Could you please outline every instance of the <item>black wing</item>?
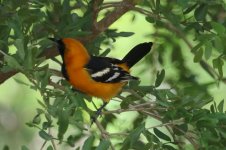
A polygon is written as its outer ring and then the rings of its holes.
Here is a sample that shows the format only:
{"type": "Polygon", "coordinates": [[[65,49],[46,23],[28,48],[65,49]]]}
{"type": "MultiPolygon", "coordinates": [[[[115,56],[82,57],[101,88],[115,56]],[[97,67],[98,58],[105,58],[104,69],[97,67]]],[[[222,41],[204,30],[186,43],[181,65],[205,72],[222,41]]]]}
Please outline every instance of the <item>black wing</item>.
{"type": "Polygon", "coordinates": [[[85,67],[90,74],[93,80],[98,81],[96,82],[111,83],[124,82],[130,80],[139,79],[136,77],[131,76],[128,72],[124,70],[116,64],[120,64],[123,63],[122,61],[117,59],[106,57],[100,57],[92,56],[90,61],[89,62],[85,67]]]}

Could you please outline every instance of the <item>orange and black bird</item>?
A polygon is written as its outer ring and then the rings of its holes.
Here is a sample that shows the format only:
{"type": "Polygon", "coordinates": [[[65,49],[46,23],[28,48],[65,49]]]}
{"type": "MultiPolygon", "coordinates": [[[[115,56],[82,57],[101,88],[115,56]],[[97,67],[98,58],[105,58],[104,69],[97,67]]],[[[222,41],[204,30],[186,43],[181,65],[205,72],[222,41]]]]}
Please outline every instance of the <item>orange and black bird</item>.
{"type": "MultiPolygon", "coordinates": [[[[98,116],[101,112],[101,110],[105,107],[107,103],[121,91],[123,86],[130,80],[137,80],[138,78],[131,75],[130,72],[130,68],[136,64],[140,60],[151,50],[152,42],[147,43],[143,43],[136,46],[121,60],[114,58],[93,56],[89,54],[83,44],[76,39],[68,38],[58,39],[51,38],[49,39],[57,43],[57,46],[63,61],[62,66],[62,72],[63,76],[67,79],[74,88],[88,95],[100,98],[104,101],[104,104],[97,110],[96,115],[98,116]]],[[[92,118],[94,122],[96,118],[92,118]]]]}

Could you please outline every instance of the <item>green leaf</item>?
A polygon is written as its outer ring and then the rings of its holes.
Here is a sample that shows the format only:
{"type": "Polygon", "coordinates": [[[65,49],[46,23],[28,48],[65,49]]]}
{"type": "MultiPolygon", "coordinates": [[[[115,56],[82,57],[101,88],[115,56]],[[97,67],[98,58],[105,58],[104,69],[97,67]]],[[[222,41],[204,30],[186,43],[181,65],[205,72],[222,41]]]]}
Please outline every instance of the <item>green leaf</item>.
{"type": "Polygon", "coordinates": [[[54,138],[43,130],[42,130],[40,131],[39,132],[39,136],[45,140],[48,141],[54,138]]]}
{"type": "Polygon", "coordinates": [[[182,13],[187,14],[189,13],[196,8],[197,4],[196,2],[195,4],[190,7],[189,7],[182,13]]]}
{"type": "Polygon", "coordinates": [[[124,37],[128,37],[133,35],[135,33],[133,32],[120,32],[119,31],[118,36],[124,37]]]}
{"type": "Polygon", "coordinates": [[[21,59],[22,60],[24,60],[25,54],[24,43],[22,39],[16,39],[16,42],[15,40],[14,44],[17,49],[17,53],[21,59]]]}
{"type": "Polygon", "coordinates": [[[34,48],[32,49],[26,50],[25,58],[24,59],[24,63],[23,61],[24,65],[23,66],[27,69],[29,69],[27,70],[33,69],[34,65],[34,57],[32,51],[36,51],[38,50],[34,48]]]}
{"type": "Polygon", "coordinates": [[[158,70],[157,74],[157,78],[155,82],[155,87],[156,87],[160,86],[165,76],[165,70],[163,69],[160,73],[158,70]]]}
{"type": "Polygon", "coordinates": [[[62,111],[61,111],[58,117],[58,122],[57,122],[59,126],[58,127],[58,137],[61,142],[63,139],[63,137],[68,128],[69,122],[69,118],[68,118],[69,116],[68,111],[64,110],[62,111]]]}
{"type": "Polygon", "coordinates": [[[195,10],[194,15],[196,20],[199,21],[203,21],[205,18],[207,13],[208,7],[207,5],[202,4],[195,10]]]}
{"type": "Polygon", "coordinates": [[[44,108],[46,108],[45,104],[40,100],[37,100],[38,103],[44,108]]]}
{"type": "Polygon", "coordinates": [[[106,55],[110,53],[111,49],[110,48],[106,49],[103,53],[100,54],[101,57],[105,57],[106,55]]]}
{"type": "Polygon", "coordinates": [[[171,141],[170,137],[169,136],[165,134],[161,131],[156,128],[153,129],[153,130],[156,136],[162,139],[167,141],[171,141]]]}
{"type": "Polygon", "coordinates": [[[52,146],[50,144],[47,148],[47,150],[54,150],[52,146]]]}
{"type": "Polygon", "coordinates": [[[156,99],[161,100],[156,102],[163,106],[167,106],[165,107],[169,106],[170,103],[166,100],[168,100],[168,95],[173,96],[171,91],[169,90],[171,89],[156,89],[154,93],[154,95],[158,98],[156,99]]]}
{"type": "Polygon", "coordinates": [[[133,35],[135,33],[131,32],[117,32],[117,30],[115,29],[110,29],[106,31],[106,33],[109,37],[113,38],[122,36],[120,37],[128,37],[133,35]]]}
{"type": "Polygon", "coordinates": [[[24,80],[20,79],[18,79],[14,78],[14,80],[18,83],[22,85],[29,86],[27,87],[32,86],[30,84],[25,82],[24,80]]]}
{"type": "Polygon", "coordinates": [[[52,122],[51,115],[47,113],[45,113],[45,117],[48,122],[52,122]]]}
{"type": "Polygon", "coordinates": [[[207,43],[206,41],[205,48],[205,57],[207,61],[211,56],[212,54],[212,43],[208,41],[207,43]]]}
{"type": "Polygon", "coordinates": [[[84,143],[84,144],[82,148],[82,150],[94,150],[92,148],[94,140],[95,140],[95,138],[92,134],[89,138],[87,138],[85,142],[84,143]]]}
{"type": "Polygon", "coordinates": [[[7,55],[6,56],[5,54],[4,59],[7,63],[8,66],[15,69],[22,70],[22,66],[20,64],[14,57],[7,55]]]}
{"type": "Polygon", "coordinates": [[[225,140],[226,138],[226,133],[224,129],[219,129],[219,131],[221,135],[225,140]]]}
{"type": "Polygon", "coordinates": [[[121,149],[122,150],[128,149],[132,147],[135,142],[139,140],[140,134],[145,130],[145,126],[144,123],[142,124],[132,131],[126,138],[123,143],[123,145],[121,149]]]}
{"type": "Polygon", "coordinates": [[[215,59],[213,59],[212,63],[213,61],[213,67],[217,69],[218,69],[218,71],[221,79],[223,76],[223,69],[224,61],[219,57],[215,59]]]}
{"type": "Polygon", "coordinates": [[[195,51],[194,56],[195,54],[194,59],[193,61],[196,62],[200,62],[202,60],[203,52],[203,48],[198,49],[200,50],[195,51]]]}
{"type": "Polygon", "coordinates": [[[62,12],[63,14],[67,14],[70,13],[70,3],[69,2],[71,1],[67,0],[64,0],[62,4],[63,8],[62,6],[62,12]]]}
{"type": "Polygon", "coordinates": [[[52,124],[50,123],[52,122],[43,122],[42,125],[42,129],[46,130],[46,129],[50,128],[52,124]]]}
{"type": "Polygon", "coordinates": [[[223,113],[224,109],[224,99],[222,100],[221,101],[218,105],[218,107],[217,107],[219,112],[223,113]]]}
{"type": "Polygon", "coordinates": [[[215,22],[211,22],[211,25],[214,30],[220,35],[223,35],[221,34],[225,33],[225,26],[219,23],[215,22]]]}
{"type": "Polygon", "coordinates": [[[37,114],[33,119],[32,123],[36,124],[40,124],[41,120],[40,114],[37,114]]]}
{"type": "Polygon", "coordinates": [[[177,3],[183,7],[184,8],[188,7],[188,0],[177,0],[177,3]]]}
{"type": "Polygon", "coordinates": [[[78,141],[83,135],[82,134],[84,133],[80,133],[75,135],[70,135],[67,139],[67,144],[68,144],[72,147],[74,147],[77,140],[78,141]]]}
{"type": "Polygon", "coordinates": [[[126,98],[121,100],[123,101],[120,103],[120,107],[123,109],[124,109],[128,108],[131,103],[131,101],[126,98]]]}
{"type": "Polygon", "coordinates": [[[184,124],[179,125],[175,125],[173,129],[174,133],[179,136],[181,136],[185,134],[186,134],[186,133],[188,129],[188,125],[184,123],[184,124]]]}
{"type": "Polygon", "coordinates": [[[138,88],[141,81],[139,80],[136,80],[129,82],[129,87],[132,89],[137,89],[138,88]]]}
{"type": "Polygon", "coordinates": [[[135,141],[135,144],[134,142],[131,148],[133,150],[145,150],[145,145],[143,141],[139,140],[137,141],[135,141]]]}
{"type": "Polygon", "coordinates": [[[147,130],[146,129],[143,133],[147,140],[151,143],[154,143],[152,142],[157,143],[161,141],[152,133],[147,130]]]}
{"type": "Polygon", "coordinates": [[[3,150],[10,150],[9,146],[8,145],[4,145],[3,150]]]}
{"type": "Polygon", "coordinates": [[[198,120],[196,124],[198,128],[201,128],[199,129],[206,127],[211,128],[215,128],[217,125],[219,121],[217,118],[210,118],[209,116],[205,116],[207,117],[201,118],[199,121],[198,120]]]}
{"type": "Polygon", "coordinates": [[[74,136],[70,135],[67,139],[67,144],[68,144],[72,147],[76,146],[75,145],[74,142],[75,144],[74,136]]]}
{"type": "Polygon", "coordinates": [[[150,23],[155,23],[155,19],[151,17],[147,16],[146,18],[145,16],[146,21],[150,23]]]}
{"type": "Polygon", "coordinates": [[[34,127],[34,124],[30,122],[28,122],[25,124],[29,127],[34,127]]]}
{"type": "Polygon", "coordinates": [[[0,30],[1,28],[0,33],[0,39],[4,41],[7,41],[10,34],[10,30],[12,30],[6,25],[0,25],[0,30]]]}
{"type": "Polygon", "coordinates": [[[108,150],[109,146],[110,146],[110,142],[107,140],[102,140],[99,145],[96,149],[97,150],[108,150]]]}
{"type": "Polygon", "coordinates": [[[204,42],[201,42],[199,43],[195,46],[193,47],[191,51],[194,53],[197,51],[203,46],[204,42]]]}
{"type": "Polygon", "coordinates": [[[210,106],[210,110],[213,114],[214,113],[216,112],[213,104],[210,106]]]}
{"type": "Polygon", "coordinates": [[[8,24],[8,26],[14,30],[14,36],[16,36],[16,38],[23,38],[24,36],[22,29],[21,31],[22,27],[22,22],[20,21],[22,21],[18,14],[15,14],[11,19],[11,20],[8,24]]]}
{"type": "Polygon", "coordinates": [[[159,12],[161,11],[159,10],[161,5],[160,4],[160,0],[156,0],[156,11],[159,12]]]}
{"type": "Polygon", "coordinates": [[[224,49],[224,47],[222,39],[218,36],[216,36],[213,41],[214,43],[214,47],[219,51],[217,52],[223,53],[224,49]]]}
{"type": "Polygon", "coordinates": [[[29,150],[29,148],[24,145],[21,147],[21,150],[29,150]]]}

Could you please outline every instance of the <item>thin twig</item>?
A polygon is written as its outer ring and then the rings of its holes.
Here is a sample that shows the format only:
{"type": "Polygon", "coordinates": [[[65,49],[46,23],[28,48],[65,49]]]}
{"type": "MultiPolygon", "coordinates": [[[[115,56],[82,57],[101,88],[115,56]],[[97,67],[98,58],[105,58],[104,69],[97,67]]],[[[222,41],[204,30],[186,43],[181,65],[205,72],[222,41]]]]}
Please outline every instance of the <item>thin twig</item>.
{"type": "MultiPolygon", "coordinates": [[[[56,143],[55,145],[54,139],[51,139],[51,142],[54,150],[57,150],[56,143]]],[[[48,131],[49,133],[48,134],[52,136],[51,132],[51,128],[49,128],[48,131]]]]}
{"type": "Polygon", "coordinates": [[[62,62],[54,57],[50,59],[60,65],[62,64],[62,62]]]}
{"type": "Polygon", "coordinates": [[[135,105],[131,105],[130,107],[132,108],[136,108],[141,107],[146,108],[151,106],[151,107],[155,106],[155,103],[151,102],[145,102],[147,103],[143,103],[135,105]]]}
{"type": "Polygon", "coordinates": [[[66,91],[65,87],[60,85],[56,83],[51,81],[50,79],[49,81],[49,85],[53,86],[54,88],[59,89],[63,91],[66,91]]]}
{"type": "Polygon", "coordinates": [[[110,110],[102,112],[102,114],[110,114],[115,113],[119,114],[123,112],[134,111],[141,111],[146,110],[150,110],[154,109],[150,107],[151,108],[145,108],[141,107],[143,108],[132,108],[124,109],[110,110]]]}
{"type": "Polygon", "coordinates": [[[162,19],[164,18],[160,16],[153,13],[152,12],[139,7],[134,7],[133,10],[145,15],[155,19],[162,19]]]}
{"type": "Polygon", "coordinates": [[[198,150],[199,149],[199,145],[192,139],[194,138],[190,136],[185,132],[179,128],[175,126],[172,126],[184,134],[185,138],[192,144],[195,150],[198,150]]]}
{"type": "Polygon", "coordinates": [[[110,146],[112,150],[115,150],[114,147],[109,138],[109,133],[106,131],[98,120],[95,120],[95,124],[96,124],[101,133],[101,135],[102,137],[110,142],[110,146]]]}
{"type": "Polygon", "coordinates": [[[175,120],[169,121],[171,122],[164,123],[157,125],[146,128],[146,130],[153,129],[154,128],[166,126],[170,125],[174,125],[184,123],[184,119],[182,117],[181,119],[175,120]]]}
{"type": "Polygon", "coordinates": [[[137,95],[137,91],[136,93],[133,89],[127,89],[123,90],[126,91],[130,93],[139,99],[143,100],[144,101],[145,101],[142,96],[141,97],[138,93],[137,95]]]}
{"type": "Polygon", "coordinates": [[[121,132],[119,133],[109,133],[109,136],[128,136],[130,134],[125,132],[121,132]]]}
{"type": "Polygon", "coordinates": [[[98,27],[97,32],[102,32],[106,30],[109,26],[117,20],[124,14],[130,10],[135,6],[135,3],[133,1],[129,0],[124,0],[120,2],[120,7],[117,7],[103,19],[98,22],[98,27]]]}
{"type": "Polygon", "coordinates": [[[147,110],[142,110],[139,112],[141,112],[150,116],[152,116],[152,117],[157,119],[161,121],[162,119],[163,118],[159,115],[151,112],[145,111],[147,110]]]}
{"type": "Polygon", "coordinates": [[[93,16],[93,19],[92,17],[93,21],[93,29],[92,29],[94,33],[96,31],[98,27],[97,24],[97,16],[98,18],[99,9],[98,9],[100,4],[100,0],[96,0],[94,1],[93,2],[93,14],[92,12],[93,16]]]}
{"type": "Polygon", "coordinates": [[[51,71],[50,72],[59,77],[63,77],[62,73],[61,72],[61,71],[55,69],[51,69],[52,68],[48,69],[51,71]]]}
{"type": "Polygon", "coordinates": [[[99,10],[100,11],[108,8],[115,7],[120,7],[121,6],[121,2],[107,2],[103,4],[102,5],[99,10]]]}
{"type": "Polygon", "coordinates": [[[44,150],[43,149],[45,146],[47,142],[48,141],[44,141],[44,142],[41,147],[40,150],[44,150]]]}

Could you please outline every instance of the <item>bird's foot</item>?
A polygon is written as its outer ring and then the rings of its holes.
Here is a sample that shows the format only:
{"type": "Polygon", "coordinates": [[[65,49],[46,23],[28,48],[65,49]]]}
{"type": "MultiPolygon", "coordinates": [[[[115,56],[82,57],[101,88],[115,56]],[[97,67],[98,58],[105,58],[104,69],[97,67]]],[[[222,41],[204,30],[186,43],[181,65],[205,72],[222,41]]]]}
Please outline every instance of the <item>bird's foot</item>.
{"type": "Polygon", "coordinates": [[[94,115],[91,116],[91,125],[95,122],[98,117],[101,116],[102,111],[103,109],[107,104],[105,101],[104,104],[99,108],[97,110],[94,115]]]}
{"type": "Polygon", "coordinates": [[[91,125],[95,122],[98,117],[101,116],[102,111],[103,110],[99,108],[95,113],[95,114],[91,116],[91,125]]]}

